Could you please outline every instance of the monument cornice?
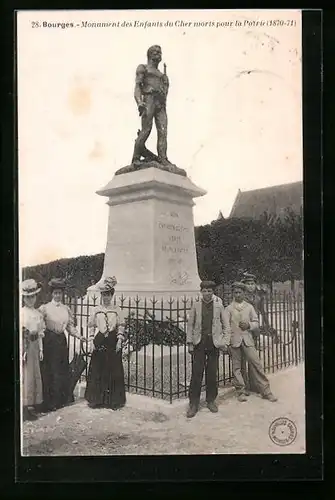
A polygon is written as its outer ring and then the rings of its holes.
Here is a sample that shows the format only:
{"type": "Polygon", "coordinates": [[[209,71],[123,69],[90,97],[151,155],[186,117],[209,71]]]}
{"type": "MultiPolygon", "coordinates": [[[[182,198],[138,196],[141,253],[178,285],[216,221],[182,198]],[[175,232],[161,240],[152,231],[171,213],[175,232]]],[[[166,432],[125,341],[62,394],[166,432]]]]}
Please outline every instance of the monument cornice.
{"type": "Polygon", "coordinates": [[[109,197],[107,205],[111,206],[142,201],[153,199],[164,201],[172,202],[177,205],[195,206],[191,197],[186,199],[183,195],[178,196],[178,193],[172,191],[164,190],[159,190],[154,188],[148,189],[149,188],[130,192],[125,192],[119,193],[109,197]]]}
{"type": "Polygon", "coordinates": [[[193,198],[205,195],[206,191],[195,185],[188,177],[184,177],[154,168],[148,168],[148,169],[136,171],[116,176],[104,187],[97,191],[98,195],[109,197],[110,199],[118,195],[140,192],[151,190],[157,193],[170,193],[179,194],[185,198],[185,195],[193,198]]]}

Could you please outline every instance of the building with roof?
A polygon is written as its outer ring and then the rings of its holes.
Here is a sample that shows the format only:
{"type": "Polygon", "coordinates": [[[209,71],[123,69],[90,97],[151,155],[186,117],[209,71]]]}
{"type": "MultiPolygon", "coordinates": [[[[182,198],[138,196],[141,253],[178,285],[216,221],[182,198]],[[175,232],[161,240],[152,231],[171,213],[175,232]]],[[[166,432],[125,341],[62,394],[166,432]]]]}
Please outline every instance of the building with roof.
{"type": "Polygon", "coordinates": [[[238,218],[259,219],[266,214],[273,218],[281,217],[287,210],[291,210],[294,214],[301,214],[303,203],[303,181],[273,186],[247,191],[243,191],[239,190],[237,194],[232,208],[230,213],[229,218],[238,218]]]}

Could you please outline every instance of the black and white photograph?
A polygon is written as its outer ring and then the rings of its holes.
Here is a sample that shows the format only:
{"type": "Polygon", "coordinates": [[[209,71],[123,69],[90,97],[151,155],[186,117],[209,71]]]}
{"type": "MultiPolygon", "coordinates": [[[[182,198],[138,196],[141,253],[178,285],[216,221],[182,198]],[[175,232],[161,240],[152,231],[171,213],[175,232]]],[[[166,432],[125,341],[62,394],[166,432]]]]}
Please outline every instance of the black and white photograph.
{"type": "Polygon", "coordinates": [[[22,457],[153,455],[253,455],[306,453],[304,244],[303,217],[302,20],[301,10],[42,10],[17,12],[17,86],[20,307],[20,448],[22,457]]]}

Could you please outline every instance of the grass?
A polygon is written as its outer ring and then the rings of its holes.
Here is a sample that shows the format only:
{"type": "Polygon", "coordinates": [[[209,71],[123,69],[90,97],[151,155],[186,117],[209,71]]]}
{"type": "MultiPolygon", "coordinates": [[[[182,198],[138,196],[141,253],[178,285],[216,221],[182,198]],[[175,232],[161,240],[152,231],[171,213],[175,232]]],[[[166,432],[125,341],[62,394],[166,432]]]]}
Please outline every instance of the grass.
{"type": "MultiPolygon", "coordinates": [[[[166,399],[173,399],[187,396],[191,376],[192,366],[191,356],[184,349],[183,345],[179,353],[174,350],[171,355],[152,357],[152,350],[148,349],[146,355],[133,353],[129,361],[124,360],[125,381],[127,389],[131,392],[166,399]]],[[[231,381],[231,364],[229,356],[220,354],[218,366],[218,376],[219,380],[227,384],[231,381]]],[[[203,385],[205,385],[205,376],[203,379],[203,385]]],[[[159,347],[157,351],[159,354],[159,347]]]]}

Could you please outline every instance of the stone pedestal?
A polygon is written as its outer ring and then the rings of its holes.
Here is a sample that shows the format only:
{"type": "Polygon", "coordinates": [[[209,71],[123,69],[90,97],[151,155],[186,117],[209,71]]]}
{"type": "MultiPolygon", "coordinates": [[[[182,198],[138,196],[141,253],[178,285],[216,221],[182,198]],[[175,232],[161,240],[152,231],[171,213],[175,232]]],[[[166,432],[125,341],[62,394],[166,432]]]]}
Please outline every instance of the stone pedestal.
{"type": "MultiPolygon", "coordinates": [[[[198,294],[200,281],[198,273],[193,220],[193,198],[203,196],[207,192],[192,183],[189,178],[154,168],[149,168],[115,176],[111,182],[96,193],[102,196],[108,197],[109,213],[108,231],[103,273],[103,277],[115,275],[118,281],[116,289],[117,295],[147,297],[165,298],[170,297],[191,296],[198,294]]],[[[87,291],[95,293],[95,285],[87,291]]]]}

